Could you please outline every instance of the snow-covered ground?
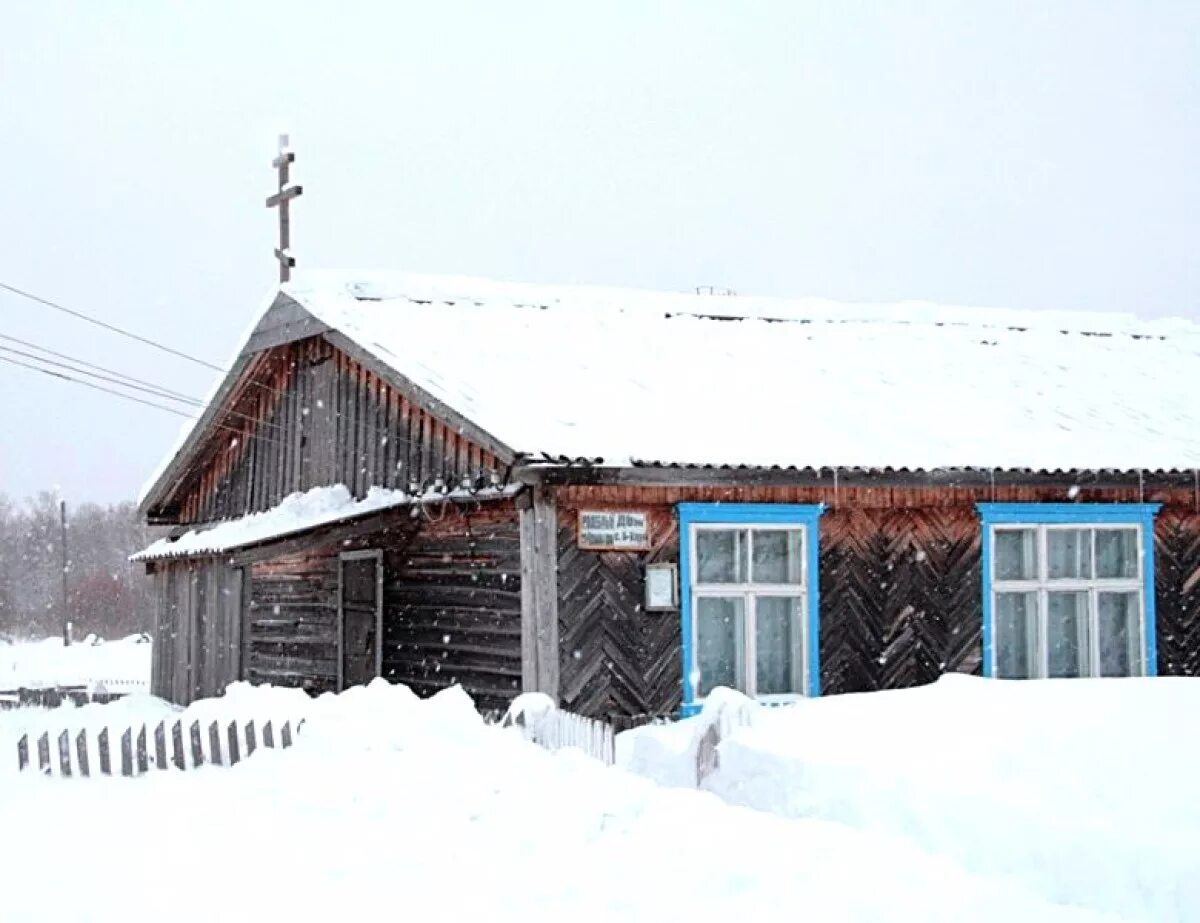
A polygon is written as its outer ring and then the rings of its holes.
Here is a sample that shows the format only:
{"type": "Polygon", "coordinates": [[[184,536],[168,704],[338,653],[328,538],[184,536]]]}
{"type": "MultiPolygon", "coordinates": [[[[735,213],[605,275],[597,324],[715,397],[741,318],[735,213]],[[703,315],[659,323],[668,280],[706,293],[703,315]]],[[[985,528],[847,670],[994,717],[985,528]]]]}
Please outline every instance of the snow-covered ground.
{"type": "Polygon", "coordinates": [[[90,635],[64,648],[61,638],[9,643],[0,642],[0,691],[28,687],[41,687],[67,685],[102,686],[110,692],[123,693],[149,689],[152,645],[147,635],[137,634],[126,638],[107,642],[90,635]]]}
{"type": "MultiPolygon", "coordinates": [[[[1179,783],[1195,770],[1198,745],[1185,730],[1200,706],[1200,683],[1173,681],[1002,684],[952,678],[927,689],[805,702],[787,711],[757,712],[721,746],[709,791],[666,785],[570,751],[544,752],[512,730],[486,725],[458,688],[426,700],[382,682],[313,700],[296,691],[236,685],[223,697],[189,707],[195,718],[305,717],[293,749],[259,752],[236,767],[156,772],[140,778],[58,779],[18,773],[0,759],[0,818],[4,921],[275,920],[299,921],[370,917],[545,921],[556,920],[1005,920],[1196,919],[1200,913],[1200,812],[1179,783]]],[[[694,778],[694,737],[712,715],[621,736],[622,759],[679,784],[694,778]]],[[[42,723],[70,717],[88,724],[157,721],[174,709],[141,695],[112,705],[39,712],[42,723]]],[[[21,712],[0,713],[0,726],[20,720],[21,712]]]]}
{"type": "MultiPolygon", "coordinates": [[[[1200,801],[1195,794],[1200,755],[1200,680],[1177,678],[1008,682],[953,675],[923,688],[809,700],[785,709],[765,709],[726,691],[721,704],[749,716],[750,727],[735,728],[718,747],[718,766],[702,785],[729,803],[750,806],[779,817],[817,819],[877,835],[894,836],[972,872],[1013,881],[1046,899],[1145,920],[1200,919],[1200,801]]],[[[717,715],[717,710],[669,727],[640,729],[618,738],[622,763],[672,785],[695,785],[698,740],[717,715]]]]}

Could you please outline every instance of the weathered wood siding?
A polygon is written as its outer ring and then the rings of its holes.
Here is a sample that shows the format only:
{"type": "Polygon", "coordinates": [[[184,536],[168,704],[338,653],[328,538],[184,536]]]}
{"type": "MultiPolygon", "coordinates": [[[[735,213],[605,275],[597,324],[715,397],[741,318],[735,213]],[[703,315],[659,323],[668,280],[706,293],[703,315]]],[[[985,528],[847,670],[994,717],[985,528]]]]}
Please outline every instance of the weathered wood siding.
{"type": "Polygon", "coordinates": [[[520,542],[516,509],[509,503],[502,508],[468,512],[453,508],[429,514],[437,521],[424,521],[418,534],[402,554],[385,561],[383,675],[391,681],[405,684],[424,697],[458,682],[483,710],[502,709],[521,689],[521,597],[520,542]]]}
{"type": "Polygon", "coordinates": [[[198,698],[220,694],[228,683],[240,678],[241,664],[240,660],[243,595],[243,571],[223,559],[160,562],[155,569],[156,599],[154,643],[151,673],[151,693],[184,705],[198,698]]]}
{"type": "Polygon", "coordinates": [[[179,522],[190,523],[232,518],[275,506],[289,493],[342,482],[359,498],[372,486],[407,489],[411,483],[428,486],[438,478],[455,485],[465,477],[486,479],[497,466],[497,459],[318,336],[275,348],[253,361],[188,477],[170,502],[179,522]]]}
{"type": "Polygon", "coordinates": [[[982,604],[980,524],[973,507],[909,507],[889,510],[841,508],[828,511],[820,522],[820,658],[822,692],[837,693],[911,686],[931,682],[944,672],[980,673],[982,654],[982,604]]]}
{"type": "Polygon", "coordinates": [[[254,564],[251,570],[250,604],[245,615],[244,658],[246,678],[252,682],[302,688],[315,694],[336,689],[337,672],[338,552],[337,546],[324,546],[305,552],[254,564]]]}
{"type": "Polygon", "coordinates": [[[1156,607],[1159,673],[1165,675],[1200,676],[1200,504],[1192,510],[1178,507],[1163,510],[1156,519],[1155,533],[1156,607]]]}
{"type": "Polygon", "coordinates": [[[660,715],[673,712],[679,705],[681,674],[680,623],[678,612],[645,612],[642,607],[644,592],[644,567],[649,562],[678,560],[678,533],[672,510],[654,507],[650,520],[653,548],[647,552],[589,552],[577,548],[575,530],[576,510],[564,510],[559,528],[558,614],[560,653],[560,700],[563,707],[587,716],[623,716],[660,715]]]}
{"type": "Polygon", "coordinates": [[[515,508],[510,505],[466,509],[453,504],[414,520],[332,541],[315,540],[306,550],[256,561],[250,568],[251,582],[243,632],[244,675],[251,681],[298,687],[315,694],[337,689],[339,562],[341,552],[368,549],[383,550],[384,588],[382,675],[391,682],[403,683],[425,696],[458,682],[485,709],[503,708],[520,689],[520,549],[515,508]]]}
{"type": "MultiPolygon", "coordinates": [[[[978,502],[1062,502],[1068,500],[1065,487],[976,488],[652,487],[568,487],[557,489],[560,516],[559,621],[562,650],[560,695],[564,706],[585,714],[617,717],[673,713],[680,704],[682,669],[679,613],[643,613],[643,567],[649,560],[677,560],[679,543],[673,507],[679,502],[825,503],[827,510],[820,523],[821,679],[824,694],[904,687],[934,681],[942,672],[982,672],[982,588],[978,502]],[[579,508],[642,509],[650,514],[653,549],[650,553],[582,552],[575,546],[575,519],[579,508]]],[[[1193,490],[1141,491],[1134,489],[1082,490],[1076,499],[1086,502],[1162,502],[1155,529],[1158,668],[1161,674],[1200,675],[1200,511],[1193,490]]]]}

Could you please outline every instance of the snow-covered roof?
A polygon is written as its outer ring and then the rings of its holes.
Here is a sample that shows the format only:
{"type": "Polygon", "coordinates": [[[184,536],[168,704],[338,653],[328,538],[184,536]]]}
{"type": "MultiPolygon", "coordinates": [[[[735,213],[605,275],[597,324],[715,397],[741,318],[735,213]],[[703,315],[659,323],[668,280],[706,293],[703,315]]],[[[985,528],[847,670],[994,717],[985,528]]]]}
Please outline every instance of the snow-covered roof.
{"type": "Polygon", "coordinates": [[[345,485],[338,484],[291,494],[271,509],[223,522],[209,528],[189,531],[175,539],[163,538],[131,556],[130,561],[139,562],[161,559],[219,554],[250,545],[275,540],[321,526],[352,519],[398,506],[454,499],[487,499],[510,495],[515,489],[486,488],[473,492],[458,489],[447,492],[433,491],[415,497],[403,491],[372,487],[363,499],[355,499],[345,485]]]}
{"type": "Polygon", "coordinates": [[[924,303],[852,304],[820,300],[660,293],[604,288],[518,285],[471,279],[372,273],[307,273],[282,290],[325,323],[519,453],[595,458],[612,467],[643,463],[817,467],[1056,469],[1188,469],[1200,467],[1200,324],[1180,319],[1146,321],[1127,315],[950,307],[924,303]]]}

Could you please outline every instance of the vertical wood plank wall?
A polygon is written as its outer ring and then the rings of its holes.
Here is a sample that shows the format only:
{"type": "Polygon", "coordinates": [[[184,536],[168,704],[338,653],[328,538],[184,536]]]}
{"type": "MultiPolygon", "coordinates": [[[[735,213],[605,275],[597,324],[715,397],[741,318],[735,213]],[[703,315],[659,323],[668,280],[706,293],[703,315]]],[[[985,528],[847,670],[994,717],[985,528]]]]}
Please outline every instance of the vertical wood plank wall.
{"type": "Polygon", "coordinates": [[[228,683],[240,677],[243,577],[242,570],[223,559],[207,559],[158,562],[156,566],[155,644],[152,656],[151,693],[179,703],[187,703],[197,698],[219,694],[228,683]]]}
{"type": "MultiPolygon", "coordinates": [[[[680,502],[824,503],[827,509],[820,526],[821,682],[825,694],[905,687],[930,682],[945,672],[982,672],[982,583],[977,502],[1049,502],[1066,500],[1065,491],[1033,488],[840,489],[778,487],[701,488],[560,487],[559,614],[563,706],[584,714],[618,718],[673,713],[680,705],[682,670],[679,612],[642,612],[644,565],[649,561],[677,561],[679,544],[673,504],[680,502]],[[580,508],[642,509],[649,512],[653,547],[649,553],[585,552],[575,545],[575,521],[580,508]]],[[[1200,675],[1200,515],[1192,491],[1163,491],[1142,496],[1135,490],[1084,490],[1081,502],[1164,502],[1155,531],[1158,668],[1161,674],[1200,675]]]]}
{"type": "Polygon", "coordinates": [[[407,489],[411,483],[429,484],[439,477],[453,485],[464,477],[488,478],[497,465],[495,457],[450,428],[318,336],[275,348],[249,367],[239,392],[231,397],[231,409],[200,456],[189,481],[175,500],[180,523],[195,523],[231,518],[273,507],[291,492],[343,482],[356,497],[363,497],[371,486],[407,489]]]}

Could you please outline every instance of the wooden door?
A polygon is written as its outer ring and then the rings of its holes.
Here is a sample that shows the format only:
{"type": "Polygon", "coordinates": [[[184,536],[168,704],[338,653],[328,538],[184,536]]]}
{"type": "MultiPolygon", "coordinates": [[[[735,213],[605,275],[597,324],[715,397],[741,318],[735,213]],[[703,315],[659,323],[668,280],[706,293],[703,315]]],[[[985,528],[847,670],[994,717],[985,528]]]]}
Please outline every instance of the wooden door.
{"type": "Polygon", "coordinates": [[[339,563],[339,644],[338,689],[365,683],[380,675],[382,658],[382,555],[380,551],[349,552],[341,555],[339,563]]]}

